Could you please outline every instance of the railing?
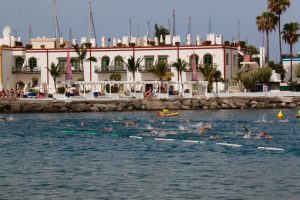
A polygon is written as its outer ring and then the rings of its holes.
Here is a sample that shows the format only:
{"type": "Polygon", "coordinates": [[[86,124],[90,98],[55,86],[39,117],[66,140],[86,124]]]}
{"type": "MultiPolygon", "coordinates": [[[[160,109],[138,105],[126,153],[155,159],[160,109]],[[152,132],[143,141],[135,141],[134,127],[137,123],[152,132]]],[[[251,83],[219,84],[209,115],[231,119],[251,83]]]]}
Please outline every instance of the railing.
{"type": "MultiPolygon", "coordinates": [[[[78,68],[76,68],[72,67],[72,73],[81,73],[84,71],[82,69],[78,68]]],[[[63,68],[61,72],[62,73],[67,73],[67,72],[66,68],[63,68]]]]}
{"type": "MultiPolygon", "coordinates": [[[[153,66],[140,66],[139,68],[139,72],[149,72],[155,67],[153,66]]],[[[167,69],[168,72],[171,71],[171,65],[170,67],[168,64],[167,69]]]]}
{"type": "Polygon", "coordinates": [[[28,67],[16,68],[18,67],[12,67],[12,73],[17,73],[32,74],[37,74],[41,72],[41,67],[36,67],[32,68],[28,67]]]}
{"type": "Polygon", "coordinates": [[[126,66],[103,66],[99,67],[95,67],[95,69],[94,69],[96,73],[100,73],[115,72],[127,72],[127,70],[126,66]]]}
{"type": "MultiPolygon", "coordinates": [[[[186,66],[186,70],[185,71],[187,72],[192,71],[192,65],[191,64],[187,64],[186,66]]],[[[205,66],[205,64],[197,64],[196,66],[196,70],[199,71],[200,71],[200,68],[204,68],[205,66]]],[[[213,67],[216,68],[218,67],[218,64],[217,63],[213,63],[213,67]]]]}

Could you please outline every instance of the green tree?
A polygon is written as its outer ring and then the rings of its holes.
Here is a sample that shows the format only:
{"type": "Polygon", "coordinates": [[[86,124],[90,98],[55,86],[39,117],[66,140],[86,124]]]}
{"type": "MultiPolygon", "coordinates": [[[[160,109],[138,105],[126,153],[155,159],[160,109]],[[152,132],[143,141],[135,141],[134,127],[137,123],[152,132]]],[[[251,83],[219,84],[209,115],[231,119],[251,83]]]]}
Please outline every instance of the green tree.
{"type": "Polygon", "coordinates": [[[135,62],[135,58],[136,57],[132,56],[126,60],[128,61],[126,63],[123,59],[122,57],[122,61],[127,67],[128,71],[132,73],[133,79],[134,82],[135,80],[135,74],[137,70],[138,70],[143,59],[142,58],[138,58],[135,62]]]}
{"type": "Polygon", "coordinates": [[[39,79],[36,77],[32,77],[31,82],[32,80],[32,87],[36,87],[38,84],[39,79]]]}
{"type": "Polygon", "coordinates": [[[84,77],[83,73],[84,73],[83,67],[83,63],[86,61],[98,62],[96,58],[92,56],[87,58],[88,52],[87,53],[88,49],[88,44],[85,43],[81,44],[81,46],[77,45],[79,44],[73,45],[72,45],[74,49],[78,56],[78,58],[80,62],[80,68],[82,71],[82,76],[84,81],[84,77]]]}
{"type": "Polygon", "coordinates": [[[121,74],[117,72],[113,72],[110,76],[110,80],[115,81],[121,81],[121,74]]]}
{"type": "Polygon", "coordinates": [[[220,71],[215,68],[211,65],[204,65],[206,66],[202,67],[199,68],[201,73],[202,73],[205,81],[208,81],[208,92],[211,92],[213,88],[213,83],[214,81],[218,82],[221,81],[222,75],[220,71]]]}
{"type": "Polygon", "coordinates": [[[166,79],[168,73],[166,72],[168,72],[168,68],[167,64],[163,61],[161,61],[159,62],[153,66],[154,67],[150,69],[150,72],[154,74],[161,82],[165,79],[166,79]]]}
{"type": "Polygon", "coordinates": [[[256,17],[256,24],[259,31],[266,32],[267,42],[267,50],[266,61],[268,64],[269,60],[269,33],[275,30],[277,22],[278,22],[278,17],[272,13],[270,12],[263,12],[262,15],[256,17]]]}
{"type": "Polygon", "coordinates": [[[177,77],[178,82],[180,80],[182,83],[182,72],[187,69],[186,68],[187,63],[183,60],[179,58],[178,57],[177,62],[173,63],[172,66],[176,68],[178,76],[177,77]]]}
{"type": "Polygon", "coordinates": [[[163,41],[165,41],[165,36],[170,34],[170,31],[163,26],[159,26],[158,24],[155,24],[155,37],[159,37],[158,38],[160,42],[160,38],[161,36],[163,37],[163,41]]]}
{"type": "Polygon", "coordinates": [[[272,68],[268,67],[265,67],[256,69],[257,71],[256,76],[257,74],[257,81],[262,83],[266,83],[270,82],[270,79],[272,75],[272,68]]]}
{"type": "Polygon", "coordinates": [[[168,71],[168,67],[166,63],[167,62],[161,61],[160,61],[154,65],[153,68],[150,69],[150,72],[154,74],[161,82],[161,87],[162,89],[163,81],[165,80],[169,81],[169,79],[170,81],[173,75],[174,74],[168,71]]]}
{"type": "Polygon", "coordinates": [[[282,53],[281,36],[281,17],[282,13],[284,13],[290,5],[291,4],[290,0],[268,0],[268,7],[270,11],[278,16],[279,39],[280,55],[280,62],[282,65],[282,53]]]}
{"type": "Polygon", "coordinates": [[[297,43],[299,36],[298,32],[299,30],[299,23],[295,22],[291,23],[288,23],[284,25],[282,33],[283,34],[282,37],[284,41],[290,45],[290,71],[291,79],[289,80],[293,81],[292,69],[293,51],[293,46],[296,42],[297,43]]]}
{"type": "Polygon", "coordinates": [[[56,66],[54,63],[51,63],[51,65],[50,70],[47,66],[46,68],[50,73],[51,77],[52,76],[54,83],[55,90],[57,93],[56,82],[57,78],[61,76],[63,70],[64,69],[57,64],[56,66]]]}
{"type": "Polygon", "coordinates": [[[270,61],[268,66],[274,70],[275,70],[275,72],[280,74],[281,76],[281,80],[283,80],[285,76],[286,72],[286,71],[283,66],[283,65],[279,63],[275,63],[274,61],[270,61]]]}
{"type": "Polygon", "coordinates": [[[295,76],[298,78],[300,78],[300,63],[298,63],[296,68],[294,72],[295,76]]]}

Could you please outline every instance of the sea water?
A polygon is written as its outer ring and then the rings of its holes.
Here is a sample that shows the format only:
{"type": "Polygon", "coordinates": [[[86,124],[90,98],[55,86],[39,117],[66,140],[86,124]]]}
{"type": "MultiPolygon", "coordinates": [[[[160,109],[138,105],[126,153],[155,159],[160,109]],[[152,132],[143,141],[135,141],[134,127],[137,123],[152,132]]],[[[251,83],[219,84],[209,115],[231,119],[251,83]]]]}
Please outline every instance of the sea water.
{"type": "Polygon", "coordinates": [[[215,111],[183,111],[176,117],[157,117],[156,112],[119,112],[56,114],[2,114],[1,117],[13,117],[16,121],[0,122],[0,199],[300,199],[300,119],[295,118],[296,110],[282,110],[285,116],[284,120],[279,121],[276,117],[279,110],[217,110],[215,111]],[[274,140],[263,140],[254,135],[261,131],[266,131],[272,136],[274,140]],[[203,135],[199,135],[197,126],[207,124],[213,126],[203,135]],[[243,138],[244,126],[248,127],[254,134],[249,138],[243,138]],[[264,150],[257,147],[267,147],[285,149],[282,151],[264,150]],[[208,140],[211,135],[220,136],[221,140],[208,140]],[[218,145],[217,143],[235,144],[239,147],[224,145],[218,145]],[[129,125],[128,121],[134,122],[129,125]]]}

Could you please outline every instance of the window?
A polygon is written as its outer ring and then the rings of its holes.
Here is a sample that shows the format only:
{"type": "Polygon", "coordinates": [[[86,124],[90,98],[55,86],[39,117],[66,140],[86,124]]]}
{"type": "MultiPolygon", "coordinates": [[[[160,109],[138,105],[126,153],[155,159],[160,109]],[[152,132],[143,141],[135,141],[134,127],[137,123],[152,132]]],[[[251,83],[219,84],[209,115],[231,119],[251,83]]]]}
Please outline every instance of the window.
{"type": "Polygon", "coordinates": [[[229,55],[230,54],[226,53],[226,65],[229,65],[229,55]]]}
{"type": "Polygon", "coordinates": [[[115,66],[123,66],[123,64],[122,60],[123,60],[121,56],[117,56],[116,58],[115,56],[115,66]]]}
{"type": "Polygon", "coordinates": [[[60,68],[65,69],[66,65],[66,58],[58,58],[58,65],[60,68]]]}
{"type": "Polygon", "coordinates": [[[153,66],[154,61],[154,57],[153,56],[149,57],[151,56],[147,57],[145,57],[145,68],[148,69],[152,68],[153,66]]]}
{"type": "Polygon", "coordinates": [[[233,66],[236,66],[237,58],[237,56],[235,55],[233,55],[233,66]]]}
{"type": "Polygon", "coordinates": [[[192,54],[189,59],[190,66],[192,66],[193,62],[192,64],[193,60],[194,56],[195,58],[197,67],[199,63],[199,56],[196,54],[192,54]]]}
{"type": "Polygon", "coordinates": [[[24,62],[24,58],[20,57],[17,57],[15,61],[15,66],[17,71],[20,71],[22,68],[24,62]]]}
{"type": "Polygon", "coordinates": [[[32,69],[36,67],[37,67],[37,59],[33,57],[29,59],[29,65],[30,69],[32,69]]]}
{"type": "Polygon", "coordinates": [[[74,71],[78,71],[80,67],[80,62],[78,58],[71,58],[71,62],[72,66],[74,69],[74,71]]]}
{"type": "Polygon", "coordinates": [[[109,57],[105,56],[106,57],[102,57],[101,62],[102,70],[104,70],[108,71],[108,68],[110,61],[109,57]]]}
{"type": "Polygon", "coordinates": [[[208,54],[204,55],[204,60],[203,58],[204,62],[204,65],[212,65],[213,63],[212,55],[208,54]]]}
{"type": "Polygon", "coordinates": [[[168,63],[167,60],[167,56],[158,56],[158,62],[163,62],[167,64],[168,63]]]}

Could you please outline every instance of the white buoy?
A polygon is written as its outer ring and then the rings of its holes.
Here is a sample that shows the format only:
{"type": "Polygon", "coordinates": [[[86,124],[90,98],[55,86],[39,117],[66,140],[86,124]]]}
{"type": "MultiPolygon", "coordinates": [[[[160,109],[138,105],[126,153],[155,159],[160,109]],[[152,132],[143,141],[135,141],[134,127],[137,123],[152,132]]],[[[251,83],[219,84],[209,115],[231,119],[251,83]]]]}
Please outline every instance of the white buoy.
{"type": "Polygon", "coordinates": [[[201,144],[204,144],[204,141],[190,140],[183,140],[184,143],[190,143],[199,144],[197,143],[201,144]]]}
{"type": "Polygon", "coordinates": [[[223,143],[216,143],[217,145],[231,147],[242,147],[242,145],[237,144],[223,143]]]}
{"type": "Polygon", "coordinates": [[[160,141],[175,141],[175,139],[171,139],[161,138],[154,138],[155,140],[160,141]]]}
{"type": "Polygon", "coordinates": [[[283,148],[279,148],[267,147],[258,147],[259,150],[266,150],[279,151],[284,151],[284,149],[283,148]]]}
{"type": "Polygon", "coordinates": [[[130,138],[135,139],[144,139],[142,137],[138,136],[129,136],[130,138]]]}

